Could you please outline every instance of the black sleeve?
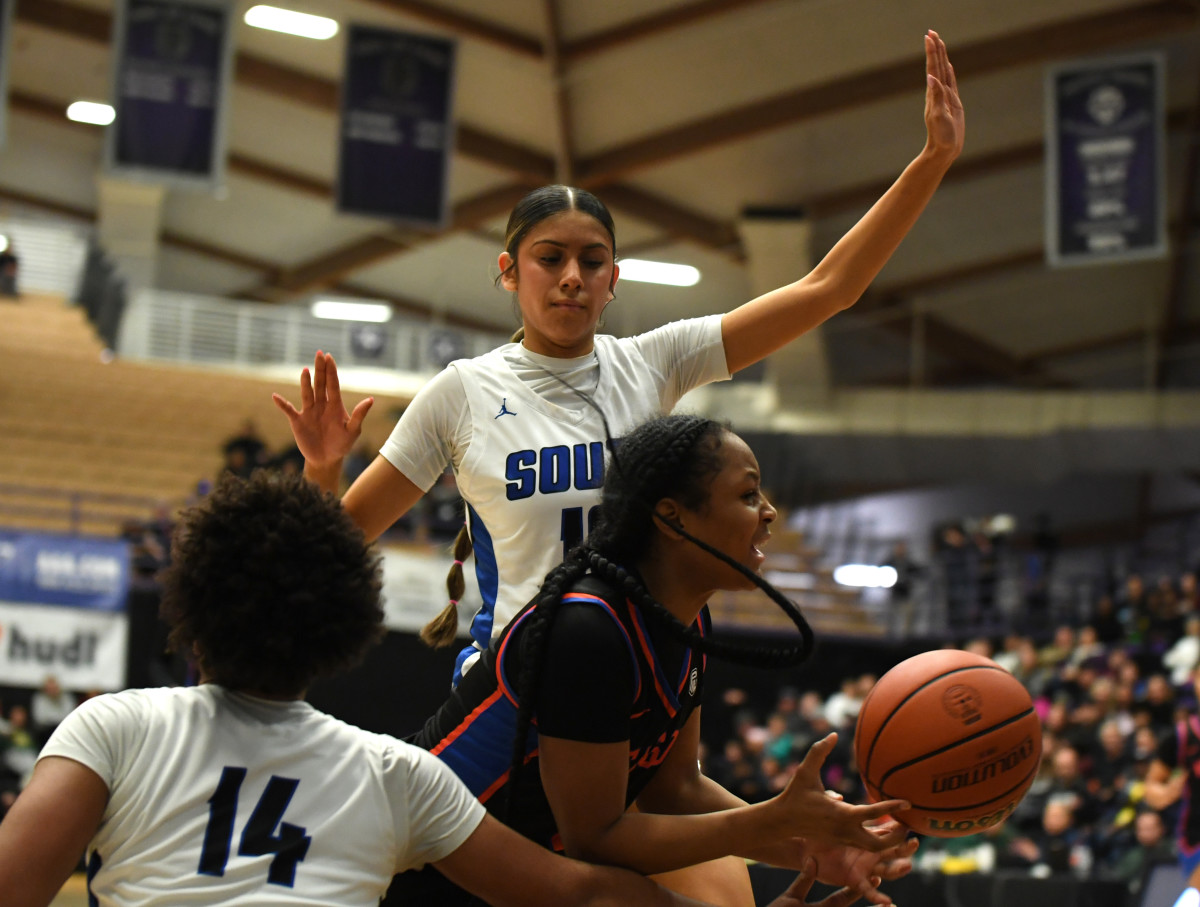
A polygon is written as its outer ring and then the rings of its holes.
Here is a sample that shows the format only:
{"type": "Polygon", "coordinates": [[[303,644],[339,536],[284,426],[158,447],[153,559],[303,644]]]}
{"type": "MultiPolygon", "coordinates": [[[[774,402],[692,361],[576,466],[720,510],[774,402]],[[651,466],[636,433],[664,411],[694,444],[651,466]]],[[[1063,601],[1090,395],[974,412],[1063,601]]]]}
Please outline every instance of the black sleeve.
{"type": "Polygon", "coordinates": [[[629,739],[630,717],[634,691],[634,665],[626,638],[616,621],[598,605],[568,602],[561,605],[548,641],[539,690],[537,709],[538,731],[549,736],[592,743],[611,743],[629,739]]]}

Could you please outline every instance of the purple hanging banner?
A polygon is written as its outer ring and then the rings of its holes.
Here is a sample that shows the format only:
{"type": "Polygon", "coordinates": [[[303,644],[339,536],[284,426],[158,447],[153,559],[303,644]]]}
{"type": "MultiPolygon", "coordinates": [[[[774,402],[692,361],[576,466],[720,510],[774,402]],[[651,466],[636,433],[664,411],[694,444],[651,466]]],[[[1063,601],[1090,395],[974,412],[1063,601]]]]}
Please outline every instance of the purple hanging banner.
{"type": "Polygon", "coordinates": [[[223,185],[225,166],[225,123],[232,64],[232,7],[228,0],[122,0],[114,17],[113,103],[116,110],[116,121],[106,131],[106,157],[108,170],[116,175],[192,188],[215,190],[223,185]]]}
{"type": "Polygon", "coordinates": [[[440,229],[447,221],[447,185],[450,153],[454,143],[453,102],[455,44],[452,40],[352,24],[347,33],[341,104],[338,209],[344,212],[379,217],[418,227],[440,229]]]}
{"type": "Polygon", "coordinates": [[[1046,82],[1046,252],[1049,265],[1060,266],[1163,257],[1167,254],[1165,203],[1164,63],[1160,54],[1072,62],[1048,71],[1046,82]]]}
{"type": "Polygon", "coordinates": [[[8,73],[11,50],[12,20],[15,0],[0,0],[0,149],[5,145],[8,102],[8,73]]]}

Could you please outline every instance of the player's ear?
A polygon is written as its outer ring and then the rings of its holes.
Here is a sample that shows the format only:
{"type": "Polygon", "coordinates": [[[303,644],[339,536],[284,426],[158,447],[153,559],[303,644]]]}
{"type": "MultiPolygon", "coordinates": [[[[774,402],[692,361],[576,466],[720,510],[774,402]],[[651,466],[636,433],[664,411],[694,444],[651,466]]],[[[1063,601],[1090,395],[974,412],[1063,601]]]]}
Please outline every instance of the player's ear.
{"type": "Polygon", "coordinates": [[[675,540],[683,538],[673,527],[681,525],[683,510],[673,498],[663,498],[655,506],[655,512],[658,518],[654,520],[657,530],[668,538],[675,540]]]}
{"type": "Polygon", "coordinates": [[[505,251],[498,256],[498,264],[501,276],[500,281],[501,286],[507,291],[512,292],[516,292],[517,288],[517,282],[516,261],[509,252],[505,251]]]}

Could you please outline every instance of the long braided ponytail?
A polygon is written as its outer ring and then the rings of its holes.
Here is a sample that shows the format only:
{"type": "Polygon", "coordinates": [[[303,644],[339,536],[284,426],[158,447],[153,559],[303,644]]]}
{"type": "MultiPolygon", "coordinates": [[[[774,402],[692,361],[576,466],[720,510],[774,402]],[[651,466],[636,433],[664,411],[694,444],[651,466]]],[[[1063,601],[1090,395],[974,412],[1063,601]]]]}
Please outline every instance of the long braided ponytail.
{"type": "MultiPolygon", "coordinates": [[[[612,241],[614,258],[616,254],[615,226],[611,213],[595,195],[583,189],[558,184],[543,186],[528,193],[514,206],[506,226],[505,250],[512,258],[511,270],[515,269],[520,242],[532,228],[548,218],[568,210],[579,210],[595,218],[607,231],[612,241]]],[[[439,648],[451,645],[455,640],[458,624],[457,605],[465,589],[463,562],[474,552],[468,526],[465,522],[454,541],[454,562],[447,574],[448,605],[421,630],[420,637],[429,646],[439,648]]],[[[520,343],[524,337],[523,324],[510,338],[509,343],[520,343]]],[[[504,275],[496,277],[497,286],[504,275]]]]}

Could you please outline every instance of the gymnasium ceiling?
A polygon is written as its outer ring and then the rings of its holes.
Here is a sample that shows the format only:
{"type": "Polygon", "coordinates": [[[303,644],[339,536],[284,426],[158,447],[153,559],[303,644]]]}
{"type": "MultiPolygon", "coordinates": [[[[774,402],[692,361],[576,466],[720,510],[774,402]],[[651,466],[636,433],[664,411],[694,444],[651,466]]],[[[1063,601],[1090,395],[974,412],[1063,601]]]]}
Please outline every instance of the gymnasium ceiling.
{"type": "MultiPolygon", "coordinates": [[[[451,172],[452,227],[436,236],[334,211],[338,82],[344,47],[340,36],[321,43],[250,28],[239,19],[249,0],[239,0],[226,191],[220,196],[171,189],[163,205],[157,282],[165,288],[286,303],[326,289],[390,300],[400,308],[468,325],[511,330],[509,300],[491,286],[506,213],[524,190],[561,180],[593,188],[615,211],[621,254],[694,264],[704,279],[687,290],[623,282],[606,322],[613,334],[635,333],[679,317],[726,310],[751,295],[751,280],[738,222],[747,208],[802,209],[812,220],[814,258],[829,248],[915,155],[923,143],[923,30],[936,27],[948,43],[967,113],[967,145],[926,214],[857,307],[830,322],[825,334],[834,387],[893,386],[1091,389],[1200,387],[1200,271],[1197,267],[1197,123],[1200,116],[1200,8],[1183,0],[351,0],[294,0],[279,5],[353,21],[457,37],[457,140],[451,172]],[[1043,83],[1047,67],[1067,59],[1156,50],[1167,58],[1169,257],[1148,261],[1056,270],[1045,263],[1043,244],[1043,83]],[[919,323],[923,355],[914,364],[914,323],[919,323]]],[[[112,0],[17,0],[6,143],[0,155],[0,208],[35,208],[86,220],[97,215],[103,130],[66,121],[62,111],[71,100],[109,98],[112,0]]]]}

